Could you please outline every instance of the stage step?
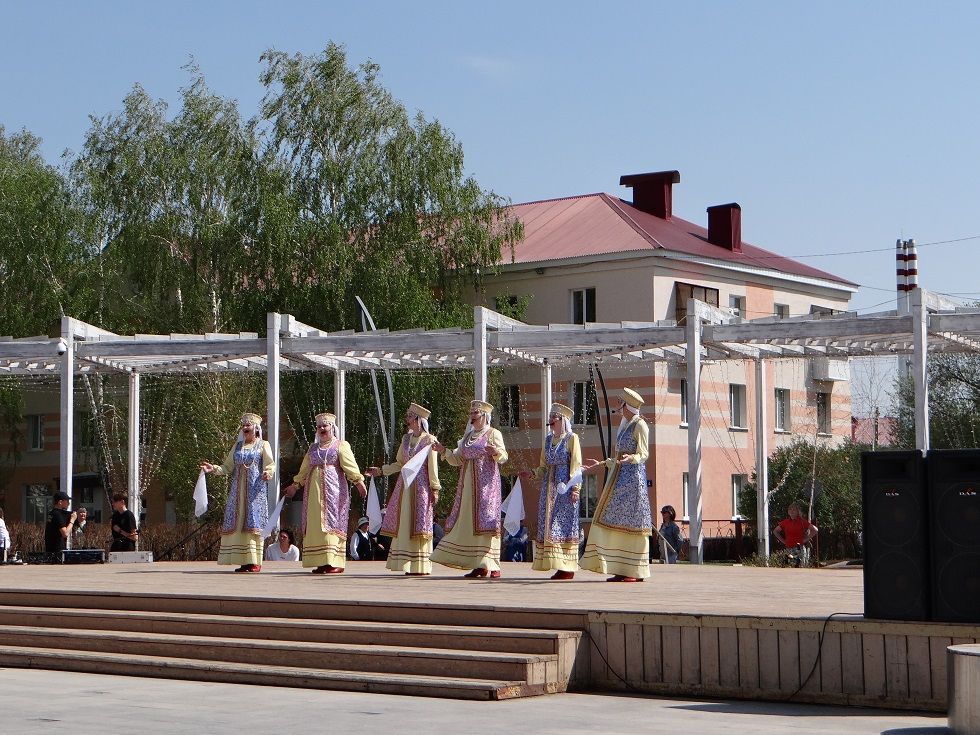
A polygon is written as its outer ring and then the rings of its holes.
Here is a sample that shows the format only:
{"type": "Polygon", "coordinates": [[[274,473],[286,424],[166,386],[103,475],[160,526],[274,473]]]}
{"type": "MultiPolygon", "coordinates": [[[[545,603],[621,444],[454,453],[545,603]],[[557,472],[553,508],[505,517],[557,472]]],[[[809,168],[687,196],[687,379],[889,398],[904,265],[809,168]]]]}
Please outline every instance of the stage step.
{"type": "MultiPolygon", "coordinates": [[[[192,599],[181,600],[179,613],[156,610],[161,604],[149,596],[127,597],[113,594],[53,595],[36,592],[0,603],[0,665],[203,680],[462,698],[497,699],[562,692],[573,682],[576,660],[581,658],[581,631],[460,624],[447,622],[421,623],[418,608],[386,605],[348,606],[348,615],[380,610],[380,620],[340,620],[337,602],[305,603],[299,607],[308,617],[253,616],[244,614],[248,600],[237,598],[207,598],[191,613],[192,599]],[[212,612],[226,607],[236,612],[225,614],[212,612]],[[48,601],[60,603],[58,607],[43,604],[48,601]]],[[[274,604],[266,609],[285,614],[291,607],[274,604]]]]}
{"type": "Polygon", "coordinates": [[[385,673],[368,673],[356,671],[236,663],[160,656],[108,653],[0,645],[0,667],[31,668],[90,673],[259,685],[479,700],[501,700],[547,693],[543,688],[520,681],[504,681],[488,679],[463,679],[445,676],[405,675],[385,673]]]}

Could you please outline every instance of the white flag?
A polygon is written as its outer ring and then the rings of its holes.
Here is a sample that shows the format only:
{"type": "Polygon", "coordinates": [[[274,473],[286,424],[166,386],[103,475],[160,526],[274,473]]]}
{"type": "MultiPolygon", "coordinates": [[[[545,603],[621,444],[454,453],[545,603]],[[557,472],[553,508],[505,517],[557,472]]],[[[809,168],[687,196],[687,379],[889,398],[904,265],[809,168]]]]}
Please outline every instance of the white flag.
{"type": "Polygon", "coordinates": [[[284,494],[278,502],[271,514],[263,530],[263,539],[271,535],[275,529],[279,518],[283,509],[286,498],[284,494]]]}
{"type": "Polygon", "coordinates": [[[376,534],[381,527],[383,520],[379,498],[374,477],[371,477],[368,488],[367,501],[367,516],[369,520],[369,533],[376,534]]]}
{"type": "Polygon", "coordinates": [[[195,516],[200,517],[207,511],[208,505],[208,501],[205,474],[203,468],[200,473],[194,489],[193,498],[195,502],[195,516]]]}
{"type": "Polygon", "coordinates": [[[513,487],[511,492],[502,504],[501,510],[504,515],[504,520],[503,525],[506,531],[512,535],[516,535],[520,528],[521,522],[525,517],[522,486],[520,478],[518,478],[513,487]]]}
{"type": "Polygon", "coordinates": [[[583,475],[581,467],[569,479],[567,483],[558,482],[556,489],[558,495],[565,495],[573,487],[581,484],[583,475]]]}
{"type": "Polygon", "coordinates": [[[406,490],[416,478],[422,467],[427,460],[431,449],[431,444],[428,447],[421,449],[403,465],[400,472],[403,484],[403,490],[406,490]]]}

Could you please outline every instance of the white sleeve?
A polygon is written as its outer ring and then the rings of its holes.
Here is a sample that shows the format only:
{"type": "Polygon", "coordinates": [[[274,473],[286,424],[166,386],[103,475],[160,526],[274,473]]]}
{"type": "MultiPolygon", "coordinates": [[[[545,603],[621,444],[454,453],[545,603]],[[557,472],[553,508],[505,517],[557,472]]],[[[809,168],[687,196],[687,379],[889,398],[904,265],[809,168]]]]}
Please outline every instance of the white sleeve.
{"type": "Polygon", "coordinates": [[[357,552],[357,537],[358,535],[356,531],[350,538],[349,543],[349,552],[352,560],[360,560],[357,552]]]}
{"type": "Polygon", "coordinates": [[[299,550],[296,546],[291,546],[289,550],[285,555],[284,560],[291,561],[299,561],[300,557],[299,550]]]}
{"type": "Polygon", "coordinates": [[[0,545],[6,548],[9,548],[11,544],[10,537],[4,521],[0,519],[0,545]]]}

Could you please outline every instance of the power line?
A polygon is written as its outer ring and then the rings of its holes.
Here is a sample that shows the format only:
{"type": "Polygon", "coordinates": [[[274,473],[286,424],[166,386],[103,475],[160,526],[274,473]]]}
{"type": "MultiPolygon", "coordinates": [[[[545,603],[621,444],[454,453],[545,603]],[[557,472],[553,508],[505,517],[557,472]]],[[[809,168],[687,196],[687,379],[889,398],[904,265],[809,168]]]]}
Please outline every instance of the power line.
{"type": "MultiPolygon", "coordinates": [[[[829,257],[845,255],[861,254],[881,252],[895,252],[895,247],[878,248],[806,254],[790,255],[753,255],[749,257],[755,260],[786,259],[791,259],[829,257]]],[[[980,235],[971,236],[939,241],[932,241],[915,245],[918,248],[938,245],[958,243],[973,240],[980,239],[980,235]]]]}

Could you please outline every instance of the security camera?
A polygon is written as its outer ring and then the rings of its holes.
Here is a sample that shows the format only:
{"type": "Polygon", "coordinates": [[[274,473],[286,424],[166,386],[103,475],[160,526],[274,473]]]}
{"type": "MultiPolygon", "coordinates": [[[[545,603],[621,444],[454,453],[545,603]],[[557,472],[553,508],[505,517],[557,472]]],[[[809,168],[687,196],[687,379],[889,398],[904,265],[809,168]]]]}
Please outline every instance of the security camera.
{"type": "Polygon", "coordinates": [[[67,344],[63,338],[57,344],[57,351],[59,356],[64,355],[67,351],[67,344]]]}

